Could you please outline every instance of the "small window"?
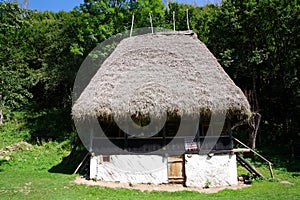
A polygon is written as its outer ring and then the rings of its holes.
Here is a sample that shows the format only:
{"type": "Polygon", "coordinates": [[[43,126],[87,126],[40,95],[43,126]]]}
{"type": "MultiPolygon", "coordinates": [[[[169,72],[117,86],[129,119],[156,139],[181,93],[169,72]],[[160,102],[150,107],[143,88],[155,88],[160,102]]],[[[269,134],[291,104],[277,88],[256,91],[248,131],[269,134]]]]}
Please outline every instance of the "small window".
{"type": "Polygon", "coordinates": [[[112,159],[110,155],[100,155],[99,158],[99,164],[107,163],[111,163],[112,161],[112,159]]]}

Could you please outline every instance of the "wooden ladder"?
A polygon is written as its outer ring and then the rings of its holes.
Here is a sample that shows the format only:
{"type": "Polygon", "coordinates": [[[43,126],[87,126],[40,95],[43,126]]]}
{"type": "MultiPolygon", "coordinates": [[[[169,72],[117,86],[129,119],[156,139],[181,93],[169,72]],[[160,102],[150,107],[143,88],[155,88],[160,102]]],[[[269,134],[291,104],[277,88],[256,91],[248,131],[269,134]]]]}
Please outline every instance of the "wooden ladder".
{"type": "Polygon", "coordinates": [[[255,177],[260,177],[264,178],[262,174],[255,169],[255,167],[254,167],[245,159],[237,153],[236,152],[236,157],[238,162],[245,168],[255,177]]]}
{"type": "MultiPolygon", "coordinates": [[[[274,175],[272,167],[272,163],[261,155],[246,145],[236,138],[234,137],[232,137],[235,141],[239,143],[248,149],[255,154],[268,163],[269,167],[270,174],[272,179],[274,179],[274,175]]],[[[254,167],[251,166],[252,165],[248,162],[242,157],[237,154],[235,155],[237,155],[237,159],[250,173],[252,173],[252,172],[247,169],[248,168],[244,166],[245,165],[250,166],[255,169],[257,171],[254,167]],[[238,159],[239,159],[241,160],[239,161],[238,159]],[[243,164],[241,162],[245,163],[243,164]]],[[[259,172],[258,173],[257,175],[259,176],[258,174],[260,174],[260,178],[261,177],[263,177],[259,172]]],[[[255,172],[253,171],[254,174],[255,172]]]]}

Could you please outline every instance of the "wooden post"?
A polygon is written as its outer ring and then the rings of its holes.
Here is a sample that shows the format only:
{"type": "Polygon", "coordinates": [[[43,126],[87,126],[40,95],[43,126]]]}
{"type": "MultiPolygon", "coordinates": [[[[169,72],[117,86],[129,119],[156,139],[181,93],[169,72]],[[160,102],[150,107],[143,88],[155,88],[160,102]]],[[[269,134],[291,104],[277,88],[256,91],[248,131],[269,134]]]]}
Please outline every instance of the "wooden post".
{"type": "Polygon", "coordinates": [[[132,16],[132,20],[130,34],[130,38],[132,35],[134,23],[134,13],[132,16]]]}
{"type": "Polygon", "coordinates": [[[173,27],[174,33],[176,31],[175,18],[175,11],[173,11],[173,27]]]}
{"type": "Polygon", "coordinates": [[[89,154],[90,153],[87,153],[83,160],[81,162],[76,169],[73,174],[76,174],[82,165],[84,161],[85,161],[89,154]]]}
{"type": "MultiPolygon", "coordinates": [[[[4,106],[4,101],[2,101],[0,105],[0,127],[4,122],[3,123],[4,120],[3,110],[4,106]]],[[[2,99],[2,95],[0,91],[0,101],[2,99]]]]}
{"type": "Polygon", "coordinates": [[[94,130],[92,129],[90,133],[90,145],[89,152],[92,153],[93,151],[93,144],[94,134],[94,130]]]}
{"type": "Polygon", "coordinates": [[[230,140],[232,148],[233,148],[232,134],[231,125],[231,123],[228,119],[227,123],[228,133],[230,140]]]}
{"type": "Polygon", "coordinates": [[[152,20],[152,16],[151,13],[149,13],[150,21],[151,28],[152,34],[154,33],[152,20]]]}
{"type": "Polygon", "coordinates": [[[166,146],[165,148],[166,144],[166,122],[163,128],[163,150],[166,150],[166,146]]]}
{"type": "Polygon", "coordinates": [[[124,150],[127,150],[128,152],[128,137],[129,131],[128,124],[125,131],[127,132],[124,132],[124,150]]]}
{"type": "Polygon", "coordinates": [[[189,16],[188,9],[186,9],[186,13],[187,21],[187,27],[189,31],[190,29],[189,20],[189,16]]]}
{"type": "Polygon", "coordinates": [[[0,125],[4,124],[3,123],[3,113],[1,107],[0,109],[0,125]]]}
{"type": "Polygon", "coordinates": [[[274,174],[272,168],[272,163],[269,162],[269,169],[271,176],[272,179],[274,179],[274,174]]]}
{"type": "Polygon", "coordinates": [[[200,152],[201,145],[200,142],[200,124],[201,126],[200,121],[199,119],[198,127],[196,135],[196,141],[198,153],[200,152]]]}

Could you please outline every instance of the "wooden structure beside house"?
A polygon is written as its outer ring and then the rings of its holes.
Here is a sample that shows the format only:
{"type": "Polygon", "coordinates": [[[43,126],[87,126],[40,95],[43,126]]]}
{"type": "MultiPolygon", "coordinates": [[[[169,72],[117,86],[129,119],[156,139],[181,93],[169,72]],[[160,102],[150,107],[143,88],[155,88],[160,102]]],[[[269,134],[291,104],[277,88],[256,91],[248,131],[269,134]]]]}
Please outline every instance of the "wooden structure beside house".
{"type": "Polygon", "coordinates": [[[194,32],[190,31],[182,32],[167,32],[141,35],[124,39],[102,65],[75,103],[72,109],[73,117],[77,123],[89,124],[88,119],[95,119],[105,134],[99,134],[96,128],[85,128],[89,144],[89,148],[92,155],[90,167],[90,177],[102,180],[135,183],[151,183],[155,184],[168,183],[181,183],[187,186],[209,187],[232,185],[237,184],[236,156],[232,151],[231,126],[242,121],[247,121],[251,114],[249,103],[241,90],[237,87],[203,43],[198,40],[194,32]],[[128,115],[138,127],[147,127],[153,119],[158,120],[166,120],[163,126],[154,134],[150,136],[140,134],[132,134],[131,129],[121,128],[119,122],[128,122],[128,115]]]}

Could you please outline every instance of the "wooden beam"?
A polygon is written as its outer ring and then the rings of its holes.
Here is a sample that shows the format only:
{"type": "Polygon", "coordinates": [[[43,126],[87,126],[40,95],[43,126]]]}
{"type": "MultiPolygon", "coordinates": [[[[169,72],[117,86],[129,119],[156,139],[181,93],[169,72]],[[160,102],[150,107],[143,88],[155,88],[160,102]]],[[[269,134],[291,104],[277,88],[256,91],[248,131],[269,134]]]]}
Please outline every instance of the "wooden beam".
{"type": "Polygon", "coordinates": [[[237,161],[252,174],[255,176],[261,177],[264,178],[262,174],[255,169],[250,163],[238,154],[236,154],[237,158],[237,161]]]}
{"type": "Polygon", "coordinates": [[[248,149],[243,148],[239,149],[225,150],[220,150],[212,151],[207,155],[211,157],[212,157],[212,156],[220,154],[232,154],[246,152],[250,152],[250,150],[248,149]]]}
{"type": "Polygon", "coordinates": [[[82,165],[83,163],[86,159],[90,153],[89,151],[85,156],[83,160],[81,162],[76,169],[73,174],[76,174],[82,165]]]}
{"type": "Polygon", "coordinates": [[[247,148],[252,152],[258,156],[265,161],[271,164],[273,164],[271,162],[258,153],[243,143],[239,140],[237,138],[233,137],[234,140],[241,144],[245,147],[247,148]]]}
{"type": "Polygon", "coordinates": [[[274,179],[274,174],[272,168],[272,163],[261,155],[246,145],[240,141],[236,138],[233,137],[233,139],[247,148],[252,152],[258,156],[269,164],[269,169],[272,179],[274,179]]]}

